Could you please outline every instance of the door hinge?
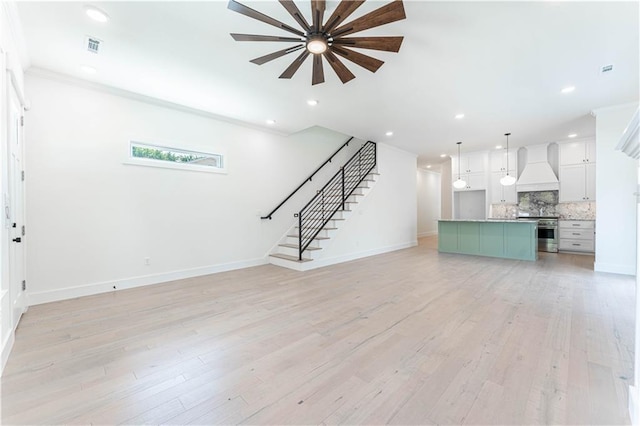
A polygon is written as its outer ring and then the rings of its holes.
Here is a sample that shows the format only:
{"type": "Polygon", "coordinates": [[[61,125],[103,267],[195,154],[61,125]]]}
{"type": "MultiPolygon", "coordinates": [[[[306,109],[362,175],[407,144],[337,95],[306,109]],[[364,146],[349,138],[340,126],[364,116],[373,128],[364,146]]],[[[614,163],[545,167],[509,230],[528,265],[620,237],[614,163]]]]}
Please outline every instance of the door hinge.
{"type": "Polygon", "coordinates": [[[24,126],[24,116],[21,116],[20,119],[20,125],[23,126],[24,126]]]}
{"type": "Polygon", "coordinates": [[[21,171],[21,180],[24,181],[25,179],[25,171],[23,171],[25,170],[21,171]]]}
{"type": "Polygon", "coordinates": [[[22,283],[22,291],[25,291],[26,289],[26,280],[23,280],[22,283]]]}
{"type": "Polygon", "coordinates": [[[21,232],[22,236],[25,236],[26,230],[25,226],[24,224],[21,228],[21,232]]]}

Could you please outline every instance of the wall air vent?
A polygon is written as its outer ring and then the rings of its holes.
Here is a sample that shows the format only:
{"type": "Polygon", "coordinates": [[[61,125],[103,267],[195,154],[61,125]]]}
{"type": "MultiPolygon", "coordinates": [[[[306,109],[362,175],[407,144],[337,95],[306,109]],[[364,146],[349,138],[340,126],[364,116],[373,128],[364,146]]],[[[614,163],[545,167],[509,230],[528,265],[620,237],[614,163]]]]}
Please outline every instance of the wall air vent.
{"type": "Polygon", "coordinates": [[[88,51],[94,53],[98,54],[102,43],[102,41],[94,37],[88,36],[86,38],[86,42],[85,44],[88,51]]]}
{"type": "Polygon", "coordinates": [[[601,67],[601,73],[605,73],[613,71],[613,64],[609,64],[601,67]]]}

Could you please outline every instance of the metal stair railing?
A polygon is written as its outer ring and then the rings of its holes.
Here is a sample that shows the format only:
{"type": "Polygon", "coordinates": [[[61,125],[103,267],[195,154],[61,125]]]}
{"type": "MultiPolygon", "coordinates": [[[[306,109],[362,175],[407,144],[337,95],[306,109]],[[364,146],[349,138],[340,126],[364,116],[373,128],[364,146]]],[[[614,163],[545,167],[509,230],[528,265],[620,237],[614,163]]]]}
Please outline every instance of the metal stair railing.
{"type": "Polygon", "coordinates": [[[377,147],[374,142],[368,141],[359,149],[311,200],[294,216],[298,218],[298,238],[299,260],[302,260],[302,254],[328,223],[338,210],[345,210],[347,200],[364,179],[375,167],[377,163],[377,147]]]}
{"type": "Polygon", "coordinates": [[[351,137],[341,146],[323,163],[308,177],[294,190],[277,206],[268,214],[266,216],[262,216],[261,219],[267,219],[271,220],[274,213],[283,205],[299,190],[307,183],[312,181],[313,178],[326,164],[331,163],[334,157],[354,139],[351,137]]]}

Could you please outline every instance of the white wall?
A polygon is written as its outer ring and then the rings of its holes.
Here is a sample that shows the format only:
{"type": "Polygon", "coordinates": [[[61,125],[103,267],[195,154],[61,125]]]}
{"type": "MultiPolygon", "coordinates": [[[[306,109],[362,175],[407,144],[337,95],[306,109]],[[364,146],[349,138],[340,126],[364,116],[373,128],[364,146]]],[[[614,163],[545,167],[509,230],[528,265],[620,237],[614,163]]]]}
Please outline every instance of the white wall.
{"type": "MultiPolygon", "coordinates": [[[[29,221],[28,262],[30,299],[32,304],[118,289],[266,263],[266,255],[293,222],[293,215],[327,179],[317,178],[270,220],[259,220],[259,214],[266,214],[348,138],[344,135],[318,127],[287,137],[151,104],[41,76],[27,75],[25,88],[33,106],[28,113],[27,153],[30,169],[27,179],[27,216],[29,221]],[[153,142],[190,149],[226,153],[228,161],[227,175],[124,165],[130,140],[153,142]],[[145,265],[145,257],[151,258],[151,265],[145,265]]],[[[371,208],[360,208],[365,221],[349,221],[341,244],[338,237],[332,254],[342,258],[384,250],[415,239],[415,157],[379,145],[379,168],[384,175],[367,198],[371,208]]],[[[337,169],[360,144],[354,142],[332,166],[337,169]]]]}
{"type": "Polygon", "coordinates": [[[438,222],[441,212],[441,174],[437,172],[421,169],[417,169],[417,217],[418,237],[436,235],[438,230],[438,222]]]}
{"type": "Polygon", "coordinates": [[[440,219],[453,219],[453,209],[452,164],[451,157],[448,157],[441,165],[441,210],[440,219]]]}
{"type": "Polygon", "coordinates": [[[597,196],[596,207],[596,254],[594,267],[595,271],[635,275],[636,271],[636,199],[634,194],[637,190],[637,162],[615,148],[638,105],[634,104],[600,109],[596,111],[596,192],[597,196]]]}
{"type": "Polygon", "coordinates": [[[323,250],[322,257],[314,262],[318,267],[354,259],[409,247],[417,245],[416,155],[378,142],[377,148],[378,176],[375,185],[366,196],[362,198],[354,208],[344,225],[340,225],[340,229],[323,250]]]}
{"type": "Polygon", "coordinates": [[[458,191],[454,193],[454,218],[467,220],[486,219],[486,207],[487,203],[486,198],[486,190],[476,190],[474,191],[458,191]]]}

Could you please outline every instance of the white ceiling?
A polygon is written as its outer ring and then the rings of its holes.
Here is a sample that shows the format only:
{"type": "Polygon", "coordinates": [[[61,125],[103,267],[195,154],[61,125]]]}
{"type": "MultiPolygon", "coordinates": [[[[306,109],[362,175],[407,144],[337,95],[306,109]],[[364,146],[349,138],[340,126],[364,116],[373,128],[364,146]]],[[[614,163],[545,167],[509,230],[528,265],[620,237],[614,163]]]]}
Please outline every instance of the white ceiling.
{"type": "MultiPolygon", "coordinates": [[[[31,66],[108,85],[265,127],[265,119],[276,119],[275,129],[287,134],[318,125],[368,140],[388,143],[419,154],[420,164],[439,162],[441,153],[455,154],[455,142],[461,140],[465,151],[488,149],[504,142],[504,132],[511,131],[511,147],[566,139],[569,132],[584,136],[595,135],[595,122],[589,111],[606,106],[639,101],[639,3],[635,2],[451,2],[405,1],[406,19],[356,35],[402,35],[406,37],[399,53],[360,50],[386,62],[375,74],[345,61],[357,78],[343,85],[325,61],[326,83],[312,87],[310,58],[290,81],[277,78],[296,56],[296,52],[258,67],[248,60],[287,47],[289,43],[255,42],[234,42],[229,32],[289,36],[283,31],[228,10],[225,1],[193,2],[92,2],[112,18],[104,25],[87,18],[82,2],[19,2],[18,7],[31,66]],[[86,34],[104,40],[101,53],[96,55],[83,48],[86,34]],[[93,66],[99,71],[91,76],[79,70],[82,64],[93,66]],[[614,72],[601,75],[600,66],[614,64],[614,72]],[[571,94],[560,94],[561,88],[571,85],[577,87],[571,94]],[[319,105],[311,108],[305,102],[317,98],[319,105]],[[466,115],[461,121],[453,117],[460,112],[466,115]],[[389,129],[395,133],[390,137],[384,136],[389,129]]],[[[297,28],[297,24],[278,3],[271,1],[239,1],[297,28]]],[[[369,0],[349,20],[387,3],[369,0]]],[[[298,0],[297,4],[310,21],[308,0],[298,0]]],[[[328,1],[327,17],[338,1],[328,1]]]]}

